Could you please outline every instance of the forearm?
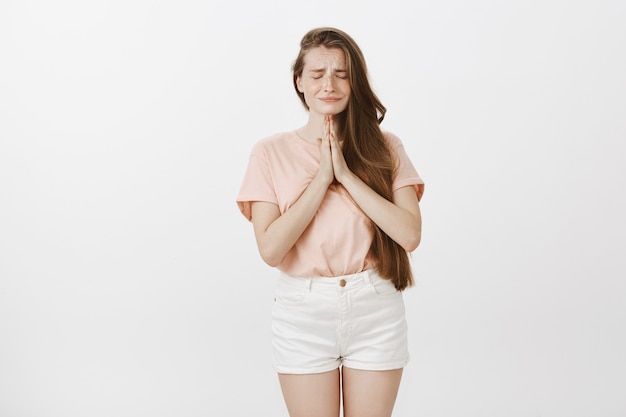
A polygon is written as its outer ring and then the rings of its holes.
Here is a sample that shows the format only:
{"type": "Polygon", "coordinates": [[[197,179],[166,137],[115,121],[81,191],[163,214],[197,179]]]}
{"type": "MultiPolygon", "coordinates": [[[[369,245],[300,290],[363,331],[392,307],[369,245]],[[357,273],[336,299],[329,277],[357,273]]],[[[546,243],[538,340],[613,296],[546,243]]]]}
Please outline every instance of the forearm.
{"type": "Polygon", "coordinates": [[[265,230],[258,234],[257,243],[262,256],[266,263],[272,266],[277,266],[287,253],[293,246],[308,226],[315,215],[326,193],[328,186],[325,182],[318,177],[315,177],[296,202],[284,213],[280,215],[273,221],[269,225],[265,230]]]}
{"type": "MultiPolygon", "coordinates": [[[[419,244],[421,239],[421,230],[422,222],[418,203],[416,197],[411,195],[415,201],[404,206],[415,206],[410,211],[393,202],[386,199],[373,190],[357,176],[351,173],[343,179],[342,184],[362,211],[379,227],[392,239],[409,252],[413,251],[419,244]]],[[[407,196],[406,192],[403,196],[407,196]]]]}

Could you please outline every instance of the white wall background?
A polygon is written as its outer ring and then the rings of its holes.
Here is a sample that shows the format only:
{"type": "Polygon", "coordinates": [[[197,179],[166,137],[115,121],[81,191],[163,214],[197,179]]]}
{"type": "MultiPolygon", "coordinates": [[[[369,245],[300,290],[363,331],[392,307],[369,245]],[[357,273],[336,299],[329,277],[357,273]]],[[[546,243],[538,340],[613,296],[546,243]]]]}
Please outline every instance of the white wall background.
{"type": "Polygon", "coordinates": [[[424,240],[413,256],[418,285],[406,293],[412,355],[396,406],[396,416],[459,417],[614,417],[626,415],[626,263],[624,253],[626,233],[626,4],[622,1],[349,1],[109,1],[60,1],[3,1],[0,5],[0,411],[1,417],[286,416],[276,377],[270,366],[269,315],[276,272],[259,261],[250,224],[240,215],[234,202],[252,144],[265,135],[301,126],[306,116],[291,88],[290,69],[301,36],[313,26],[336,25],[353,35],[368,58],[373,85],[389,111],[384,127],[399,134],[427,185],[423,202],[424,240]]]}

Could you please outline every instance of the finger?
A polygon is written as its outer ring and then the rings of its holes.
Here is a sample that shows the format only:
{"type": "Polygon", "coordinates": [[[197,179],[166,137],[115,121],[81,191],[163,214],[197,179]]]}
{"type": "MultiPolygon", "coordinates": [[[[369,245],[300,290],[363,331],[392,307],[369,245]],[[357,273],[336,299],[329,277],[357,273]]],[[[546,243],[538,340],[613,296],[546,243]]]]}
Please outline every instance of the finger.
{"type": "Polygon", "coordinates": [[[325,121],[325,133],[327,137],[330,137],[331,132],[330,127],[331,120],[331,116],[327,115],[325,117],[324,123],[325,121]]]}
{"type": "Polygon", "coordinates": [[[341,150],[338,143],[336,136],[333,134],[332,134],[329,141],[330,141],[330,147],[333,154],[334,155],[338,155],[336,154],[341,153],[341,150]]]}
{"type": "Polygon", "coordinates": [[[322,152],[330,152],[331,147],[330,140],[325,134],[323,138],[317,138],[317,142],[322,152]]]}

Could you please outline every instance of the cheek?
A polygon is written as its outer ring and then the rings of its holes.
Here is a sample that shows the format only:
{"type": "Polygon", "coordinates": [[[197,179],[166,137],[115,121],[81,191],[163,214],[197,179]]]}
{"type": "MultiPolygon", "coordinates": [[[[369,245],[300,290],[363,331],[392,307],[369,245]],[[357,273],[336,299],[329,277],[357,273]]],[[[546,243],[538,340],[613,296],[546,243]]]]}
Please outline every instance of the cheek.
{"type": "Polygon", "coordinates": [[[317,84],[319,84],[314,81],[308,81],[302,85],[303,87],[304,92],[315,92],[318,88],[317,84]]]}
{"type": "Polygon", "coordinates": [[[314,83],[307,83],[302,85],[302,93],[304,94],[305,98],[309,97],[313,97],[317,94],[319,90],[318,86],[314,83]]]}

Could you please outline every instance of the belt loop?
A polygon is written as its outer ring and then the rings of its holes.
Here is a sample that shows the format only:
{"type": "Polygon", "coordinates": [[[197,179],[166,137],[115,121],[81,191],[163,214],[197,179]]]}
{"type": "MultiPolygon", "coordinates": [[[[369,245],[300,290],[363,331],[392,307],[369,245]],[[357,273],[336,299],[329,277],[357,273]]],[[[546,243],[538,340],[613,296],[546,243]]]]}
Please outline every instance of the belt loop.
{"type": "Polygon", "coordinates": [[[305,281],[305,286],[306,290],[310,292],[311,288],[311,286],[312,278],[308,277],[305,281]]]}

